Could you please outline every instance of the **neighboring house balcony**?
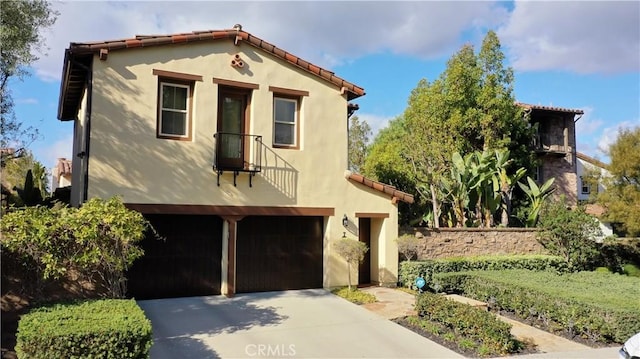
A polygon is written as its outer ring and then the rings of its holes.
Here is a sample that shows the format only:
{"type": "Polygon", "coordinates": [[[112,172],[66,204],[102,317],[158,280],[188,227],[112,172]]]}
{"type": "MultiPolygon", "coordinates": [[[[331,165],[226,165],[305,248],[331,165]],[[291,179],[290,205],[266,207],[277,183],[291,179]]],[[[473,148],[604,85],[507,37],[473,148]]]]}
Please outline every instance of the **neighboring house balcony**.
{"type": "Polygon", "coordinates": [[[222,132],[218,132],[213,135],[214,139],[214,153],[213,168],[216,172],[218,176],[218,186],[220,186],[219,179],[221,174],[225,171],[231,171],[234,175],[234,187],[236,184],[236,177],[241,172],[248,172],[250,176],[249,184],[252,186],[251,178],[257,173],[261,171],[262,156],[261,156],[263,144],[261,135],[222,132]]]}
{"type": "Polygon", "coordinates": [[[533,146],[535,151],[540,154],[544,154],[560,156],[565,156],[566,154],[571,152],[571,147],[567,145],[568,139],[565,139],[563,135],[560,140],[558,135],[547,134],[545,133],[540,133],[535,136],[533,146]]]}

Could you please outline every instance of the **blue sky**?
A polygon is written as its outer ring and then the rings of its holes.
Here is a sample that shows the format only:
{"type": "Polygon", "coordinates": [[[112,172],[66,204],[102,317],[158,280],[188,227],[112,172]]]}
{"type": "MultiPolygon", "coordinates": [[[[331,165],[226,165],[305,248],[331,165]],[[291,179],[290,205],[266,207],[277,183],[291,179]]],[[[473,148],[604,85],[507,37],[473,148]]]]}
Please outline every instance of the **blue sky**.
{"type": "Polygon", "coordinates": [[[585,114],[577,123],[578,151],[607,161],[605,149],[615,138],[619,128],[640,126],[640,1],[566,1],[562,2],[510,1],[383,2],[377,1],[331,2],[175,2],[142,1],[138,2],[83,2],[67,1],[52,3],[60,15],[55,25],[42,35],[49,50],[32,66],[32,76],[11,84],[17,118],[40,129],[41,139],[30,146],[36,156],[45,166],[52,167],[58,157],[71,157],[73,124],[56,120],[64,50],[72,42],[98,41],[132,37],[138,34],[161,34],[230,28],[238,22],[247,31],[365,88],[367,95],[355,101],[361,106],[357,114],[377,131],[404,111],[409,94],[421,78],[436,79],[444,69],[447,59],[466,43],[474,44],[477,49],[487,29],[494,29],[500,38],[509,65],[515,69],[515,93],[518,101],[535,104],[584,109],[585,114]]]}

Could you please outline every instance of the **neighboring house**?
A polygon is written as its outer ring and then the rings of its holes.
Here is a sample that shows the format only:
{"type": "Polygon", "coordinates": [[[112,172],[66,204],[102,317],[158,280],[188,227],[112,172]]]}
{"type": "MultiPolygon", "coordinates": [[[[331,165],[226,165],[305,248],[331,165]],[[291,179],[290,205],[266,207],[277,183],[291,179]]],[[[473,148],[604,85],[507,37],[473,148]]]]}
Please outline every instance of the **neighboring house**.
{"type": "Polygon", "coordinates": [[[65,158],[58,158],[55,166],[52,171],[52,183],[51,192],[54,193],[58,188],[62,188],[71,186],[72,182],[72,161],[65,158]]]}
{"type": "Polygon", "coordinates": [[[364,89],[248,33],[238,25],[232,29],[152,36],[91,43],[71,43],[65,54],[58,118],[63,121],[74,121],[74,138],[71,204],[78,205],[89,198],[120,195],[128,207],[144,213],[164,240],[150,236],[141,243],[147,254],[129,270],[129,293],[136,298],[146,298],[278,290],[347,285],[347,264],[333,252],[332,242],[344,236],[366,242],[370,248],[357,275],[359,283],[396,285],[399,257],[395,240],[398,234],[397,201],[413,202],[413,196],[347,171],[347,115],[354,107],[347,103],[365,94],[364,89]]]}
{"type": "Polygon", "coordinates": [[[538,132],[534,141],[534,149],[539,157],[540,163],[534,176],[538,183],[543,183],[550,178],[555,178],[554,186],[556,187],[555,196],[564,195],[570,205],[577,205],[578,195],[577,197],[576,149],[575,123],[581,118],[584,112],[578,109],[574,109],[518,103],[524,110],[531,124],[537,126],[538,132]]]}
{"type": "Polygon", "coordinates": [[[577,171],[578,183],[577,190],[579,203],[585,204],[585,211],[599,219],[600,226],[604,238],[614,234],[613,226],[611,223],[600,220],[600,217],[605,213],[605,208],[598,204],[592,203],[587,203],[591,196],[606,190],[599,180],[596,186],[585,179],[586,175],[597,173],[601,178],[609,176],[606,164],[594,158],[581,153],[577,151],[577,171]]]}

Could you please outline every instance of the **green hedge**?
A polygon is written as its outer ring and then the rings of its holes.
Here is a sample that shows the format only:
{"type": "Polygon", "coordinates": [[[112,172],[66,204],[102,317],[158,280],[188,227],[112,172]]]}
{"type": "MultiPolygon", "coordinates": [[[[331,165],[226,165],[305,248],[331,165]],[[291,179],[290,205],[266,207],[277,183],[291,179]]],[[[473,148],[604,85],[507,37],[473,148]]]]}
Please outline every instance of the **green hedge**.
{"type": "Polygon", "coordinates": [[[442,324],[461,336],[473,340],[482,344],[481,353],[493,355],[515,353],[523,346],[510,333],[511,325],[500,320],[494,315],[484,310],[451,300],[444,296],[427,292],[417,295],[416,310],[419,316],[442,324]]]}
{"type": "Polygon", "coordinates": [[[36,358],[40,359],[75,358],[148,358],[152,340],[152,331],[151,324],[134,300],[97,300],[66,304],[57,304],[35,309],[21,318],[18,327],[16,350],[18,357],[22,359],[36,358]]]}
{"type": "Polygon", "coordinates": [[[504,255],[502,256],[490,256],[462,257],[446,259],[440,259],[421,261],[402,262],[400,266],[399,281],[402,286],[407,287],[412,287],[415,280],[419,275],[424,275],[429,283],[433,274],[440,273],[457,272],[475,270],[526,269],[540,271],[565,271],[567,267],[566,263],[561,257],[545,255],[504,255]]]}
{"type": "Polygon", "coordinates": [[[522,319],[538,320],[548,324],[551,331],[559,331],[606,343],[622,343],[635,333],[640,332],[640,282],[637,278],[601,272],[585,272],[560,274],[549,272],[537,272],[526,270],[506,270],[502,271],[484,271],[436,274],[432,280],[445,291],[462,293],[466,296],[479,300],[494,303],[499,308],[513,312],[522,319]]]}

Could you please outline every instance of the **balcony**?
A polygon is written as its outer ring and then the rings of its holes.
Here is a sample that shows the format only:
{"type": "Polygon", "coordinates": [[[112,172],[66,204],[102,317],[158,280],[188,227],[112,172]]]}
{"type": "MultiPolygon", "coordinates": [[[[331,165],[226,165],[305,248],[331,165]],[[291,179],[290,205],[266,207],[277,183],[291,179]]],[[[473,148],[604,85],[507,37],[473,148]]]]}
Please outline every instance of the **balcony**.
{"type": "Polygon", "coordinates": [[[533,146],[536,153],[541,154],[546,154],[560,156],[565,156],[569,151],[569,147],[564,145],[565,144],[558,143],[557,138],[548,134],[539,134],[534,137],[533,146]]]}
{"type": "Polygon", "coordinates": [[[258,135],[218,132],[213,135],[214,139],[214,148],[213,169],[218,175],[217,181],[218,187],[220,184],[220,176],[226,171],[232,172],[234,176],[234,186],[236,186],[236,179],[240,172],[245,172],[249,173],[249,180],[250,188],[252,185],[252,178],[256,173],[261,172],[261,164],[262,160],[261,156],[263,143],[262,142],[262,136],[258,135]]]}

